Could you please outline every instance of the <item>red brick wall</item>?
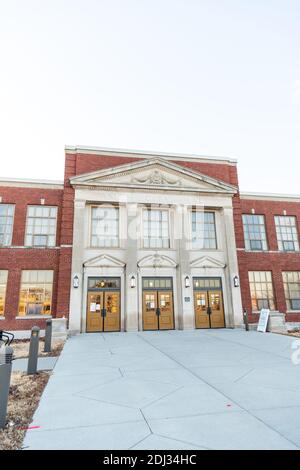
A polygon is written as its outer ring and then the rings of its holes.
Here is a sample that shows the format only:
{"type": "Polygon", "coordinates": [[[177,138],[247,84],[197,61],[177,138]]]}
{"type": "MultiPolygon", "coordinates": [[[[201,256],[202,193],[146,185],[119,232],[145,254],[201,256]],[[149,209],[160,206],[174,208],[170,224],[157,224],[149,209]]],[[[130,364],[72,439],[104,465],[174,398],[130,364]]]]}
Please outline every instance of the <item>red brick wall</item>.
{"type": "MultiPolygon", "coordinates": [[[[244,249],[244,240],[241,214],[250,214],[253,208],[257,215],[265,215],[269,252],[263,253],[238,251],[238,257],[240,273],[243,305],[251,313],[251,301],[248,274],[249,271],[271,271],[273,275],[273,281],[276,300],[278,310],[286,315],[286,320],[291,322],[296,321],[300,322],[300,314],[294,313],[290,313],[286,314],[287,311],[282,276],[282,271],[300,271],[300,253],[282,253],[278,251],[277,239],[274,218],[275,215],[282,215],[286,209],[288,216],[297,216],[298,230],[300,234],[300,203],[294,202],[276,201],[260,200],[262,201],[241,199],[240,206],[236,210],[236,230],[237,248],[244,249]]],[[[257,315],[250,315],[251,321],[257,321],[257,315]]]]}
{"type": "MultiPolygon", "coordinates": [[[[66,153],[66,163],[65,182],[72,176],[78,175],[116,166],[143,160],[143,159],[135,157],[125,157],[88,154],[76,154],[66,153]]],[[[224,163],[209,163],[199,162],[177,161],[175,158],[173,162],[183,167],[190,168],[195,171],[227,183],[238,186],[237,166],[224,163]]]]}
{"type": "Polygon", "coordinates": [[[40,205],[41,199],[45,199],[45,205],[58,206],[57,240],[55,245],[60,246],[61,221],[62,211],[61,211],[63,191],[59,189],[45,189],[13,187],[0,187],[0,194],[3,203],[15,204],[15,211],[12,242],[12,247],[8,248],[0,248],[0,269],[8,270],[8,277],[6,293],[5,314],[5,320],[0,320],[0,329],[21,330],[30,329],[33,325],[37,325],[44,329],[45,324],[45,320],[41,319],[33,320],[17,320],[20,288],[21,274],[22,270],[54,270],[53,297],[53,316],[56,316],[57,308],[57,289],[58,271],[60,252],[59,248],[41,249],[24,248],[27,207],[29,205],[40,205]]]}

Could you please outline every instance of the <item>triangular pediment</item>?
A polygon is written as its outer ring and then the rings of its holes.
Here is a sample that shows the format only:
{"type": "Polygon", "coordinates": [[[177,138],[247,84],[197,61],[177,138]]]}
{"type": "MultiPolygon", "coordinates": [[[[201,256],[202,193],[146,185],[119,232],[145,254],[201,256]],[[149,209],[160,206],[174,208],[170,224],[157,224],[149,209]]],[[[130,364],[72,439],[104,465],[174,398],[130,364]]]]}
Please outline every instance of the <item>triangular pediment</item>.
{"type": "Polygon", "coordinates": [[[74,187],[90,187],[97,188],[101,187],[106,189],[119,188],[146,189],[176,191],[190,191],[214,193],[222,193],[233,194],[237,192],[237,188],[233,186],[199,173],[190,169],[157,157],[98,171],[74,177],[69,180],[74,187]]]}
{"type": "Polygon", "coordinates": [[[203,256],[201,257],[196,259],[189,264],[193,268],[225,268],[226,264],[223,263],[216,259],[209,256],[203,256]]]}
{"type": "Polygon", "coordinates": [[[125,263],[109,255],[105,254],[98,256],[86,261],[84,264],[85,267],[114,267],[118,268],[126,266],[125,265],[125,263]]]}
{"type": "Polygon", "coordinates": [[[167,268],[174,267],[174,269],[177,265],[177,263],[173,260],[167,256],[158,254],[153,254],[155,255],[150,255],[146,256],[139,261],[138,264],[139,267],[145,267],[158,268],[169,267],[167,268]]]}

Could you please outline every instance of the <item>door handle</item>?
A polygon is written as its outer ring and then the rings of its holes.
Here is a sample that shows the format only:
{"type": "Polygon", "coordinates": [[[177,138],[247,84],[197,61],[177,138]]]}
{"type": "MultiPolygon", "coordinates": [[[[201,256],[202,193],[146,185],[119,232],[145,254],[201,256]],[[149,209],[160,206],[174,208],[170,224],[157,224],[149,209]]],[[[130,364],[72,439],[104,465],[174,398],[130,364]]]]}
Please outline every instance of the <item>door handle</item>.
{"type": "Polygon", "coordinates": [[[211,307],[208,307],[207,310],[207,314],[210,315],[212,314],[212,310],[211,307]]]}
{"type": "Polygon", "coordinates": [[[105,318],[107,314],[107,311],[104,307],[101,311],[101,315],[104,319],[105,318]]]}
{"type": "Polygon", "coordinates": [[[156,315],[159,316],[161,315],[161,310],[162,309],[158,308],[156,310],[156,315]]]}

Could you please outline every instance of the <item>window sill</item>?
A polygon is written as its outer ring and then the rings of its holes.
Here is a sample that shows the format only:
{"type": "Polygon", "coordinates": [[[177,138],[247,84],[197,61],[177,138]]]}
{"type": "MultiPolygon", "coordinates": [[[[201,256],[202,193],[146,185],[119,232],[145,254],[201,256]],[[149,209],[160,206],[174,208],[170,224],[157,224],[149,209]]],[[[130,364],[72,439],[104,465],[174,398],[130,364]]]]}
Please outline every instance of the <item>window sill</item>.
{"type": "Polygon", "coordinates": [[[300,314],[300,310],[289,310],[285,312],[287,313],[285,314],[300,314]]]}
{"type": "MultiPolygon", "coordinates": [[[[270,310],[270,314],[274,313],[276,314],[281,313],[277,310],[270,310]]],[[[261,311],[252,311],[252,314],[255,314],[260,315],[261,311]]]]}
{"type": "Polygon", "coordinates": [[[18,316],[14,318],[17,320],[25,320],[42,319],[50,319],[53,317],[50,315],[26,315],[24,316],[18,316]]]}

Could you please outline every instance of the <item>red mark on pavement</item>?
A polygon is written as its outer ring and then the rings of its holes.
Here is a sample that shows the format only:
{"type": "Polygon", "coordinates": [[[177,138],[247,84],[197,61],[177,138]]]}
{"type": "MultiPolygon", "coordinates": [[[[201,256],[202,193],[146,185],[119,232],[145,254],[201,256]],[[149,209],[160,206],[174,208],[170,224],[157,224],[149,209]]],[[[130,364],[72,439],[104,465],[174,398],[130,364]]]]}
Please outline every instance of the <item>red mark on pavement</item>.
{"type": "Polygon", "coordinates": [[[17,428],[20,430],[29,430],[40,429],[40,426],[31,426],[31,427],[17,428]]]}

